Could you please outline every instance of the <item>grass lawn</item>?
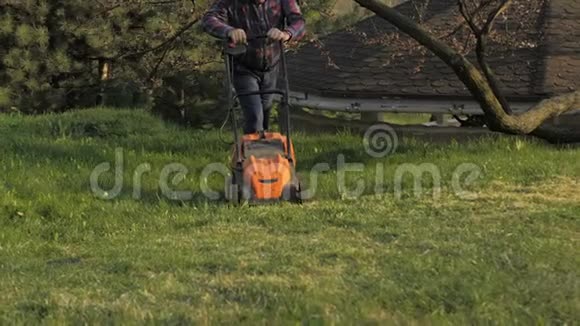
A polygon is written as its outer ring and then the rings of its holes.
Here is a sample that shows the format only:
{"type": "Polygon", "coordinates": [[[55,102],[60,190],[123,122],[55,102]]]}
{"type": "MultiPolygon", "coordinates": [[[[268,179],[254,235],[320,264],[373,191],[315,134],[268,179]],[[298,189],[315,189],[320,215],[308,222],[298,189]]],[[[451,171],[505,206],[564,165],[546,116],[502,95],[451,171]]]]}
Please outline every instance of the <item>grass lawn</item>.
{"type": "MultiPolygon", "coordinates": [[[[383,113],[383,121],[387,123],[399,125],[419,125],[430,121],[431,116],[430,114],[412,113],[383,113]]],[[[316,110],[304,108],[303,110],[308,113],[314,115],[319,115],[328,118],[339,118],[343,120],[361,120],[361,113],[336,112],[316,110]]]]}
{"type": "MultiPolygon", "coordinates": [[[[229,147],[220,142],[217,132],[189,130],[167,125],[140,111],[98,109],[38,117],[0,116],[0,324],[25,323],[128,323],[157,322],[175,324],[208,323],[282,324],[425,323],[573,324],[580,319],[580,191],[580,149],[554,147],[514,138],[490,139],[464,144],[435,145],[407,139],[392,156],[375,160],[365,153],[359,136],[346,134],[309,137],[300,134],[295,138],[300,173],[305,176],[316,163],[328,163],[331,170],[319,175],[317,197],[303,205],[245,206],[237,208],[205,199],[200,192],[201,170],[211,162],[227,163],[229,147]],[[115,149],[123,148],[124,177],[121,195],[113,200],[98,199],[90,190],[90,174],[102,162],[115,163],[115,149]],[[406,164],[432,163],[441,173],[440,198],[427,191],[415,196],[410,173],[403,178],[401,199],[394,192],[397,169],[406,164]],[[174,201],[167,199],[158,186],[163,167],[171,163],[181,163],[189,172],[173,188],[194,191],[192,200],[174,201]],[[349,190],[364,180],[366,188],[364,195],[352,200],[337,187],[337,156],[342,154],[348,162],[363,162],[364,171],[347,175],[349,190]],[[462,163],[472,163],[481,171],[480,176],[463,184],[470,194],[455,195],[453,173],[462,163]],[[133,178],[136,168],[147,162],[152,170],[143,175],[141,199],[133,199],[133,178]],[[374,194],[377,165],[384,168],[384,194],[374,194]]],[[[207,180],[209,186],[218,189],[224,178],[214,175],[207,180]]],[[[114,185],[111,172],[101,179],[103,187],[114,185]]],[[[437,184],[424,176],[425,185],[437,184]]]]}

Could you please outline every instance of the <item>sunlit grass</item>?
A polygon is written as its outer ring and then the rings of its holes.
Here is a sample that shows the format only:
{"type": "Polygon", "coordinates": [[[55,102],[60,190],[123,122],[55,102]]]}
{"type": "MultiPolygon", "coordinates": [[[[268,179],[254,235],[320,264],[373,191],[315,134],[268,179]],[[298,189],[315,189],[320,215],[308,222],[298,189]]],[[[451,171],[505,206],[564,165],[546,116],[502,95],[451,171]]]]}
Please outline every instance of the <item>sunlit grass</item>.
{"type": "MultiPolygon", "coordinates": [[[[184,129],[164,124],[142,111],[97,109],[52,116],[0,116],[0,323],[140,323],[146,321],[178,324],[227,322],[231,323],[266,324],[317,322],[348,324],[364,322],[389,323],[570,323],[579,319],[578,272],[580,267],[579,234],[580,199],[577,191],[580,178],[580,150],[550,147],[539,142],[506,138],[440,145],[405,139],[393,156],[374,160],[363,150],[361,137],[350,134],[310,136],[298,134],[295,140],[300,174],[311,187],[310,169],[320,163],[327,163],[330,170],[319,175],[316,196],[302,206],[290,205],[232,207],[221,201],[208,201],[201,192],[201,172],[209,163],[228,163],[229,146],[220,141],[217,132],[184,129]],[[96,166],[107,161],[114,166],[116,149],[123,149],[123,188],[118,198],[110,201],[97,199],[90,189],[89,176],[96,166]],[[424,192],[415,194],[410,174],[403,179],[401,199],[396,199],[394,181],[401,164],[426,164],[436,165],[441,177],[441,194],[433,198],[431,176],[424,175],[424,192]],[[185,179],[173,188],[194,193],[189,201],[169,201],[158,186],[164,166],[179,163],[188,169],[185,179]],[[365,171],[348,173],[346,187],[352,190],[358,181],[364,181],[364,195],[352,200],[339,191],[337,169],[339,154],[349,163],[362,163],[365,171]],[[457,167],[466,162],[479,167],[480,176],[465,186],[467,196],[457,196],[452,183],[457,167]],[[152,170],[144,175],[140,200],[133,199],[134,170],[146,162],[152,170]],[[382,166],[384,187],[381,195],[375,195],[377,166],[382,166]]],[[[210,187],[220,191],[223,178],[215,174],[208,181],[210,187]]],[[[113,185],[111,174],[101,179],[103,189],[113,185]]]]}

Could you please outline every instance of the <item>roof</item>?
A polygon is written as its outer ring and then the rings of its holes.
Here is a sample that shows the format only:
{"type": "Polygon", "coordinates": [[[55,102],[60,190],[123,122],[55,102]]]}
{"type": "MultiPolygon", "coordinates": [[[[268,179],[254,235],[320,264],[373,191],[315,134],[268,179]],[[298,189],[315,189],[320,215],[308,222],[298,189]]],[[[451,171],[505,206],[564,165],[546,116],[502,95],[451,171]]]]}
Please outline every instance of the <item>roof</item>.
{"type": "MultiPolygon", "coordinates": [[[[371,16],[348,28],[321,38],[322,47],[314,43],[303,46],[295,53],[289,56],[289,74],[292,90],[330,97],[369,98],[393,98],[472,97],[452,70],[442,61],[427,51],[411,50],[403,44],[411,38],[399,32],[389,23],[377,16],[371,16]],[[386,35],[386,39],[399,39],[391,43],[371,41],[386,35]]],[[[540,98],[572,91],[580,88],[580,0],[540,0],[538,8],[525,16],[510,14],[505,22],[498,19],[496,27],[499,37],[490,40],[488,60],[495,72],[507,97],[521,99],[540,98]],[[520,28],[514,39],[501,42],[501,32],[520,28]]],[[[454,29],[460,20],[456,0],[425,1],[426,11],[422,21],[437,34],[454,29]]],[[[408,2],[396,7],[400,12],[418,21],[416,6],[408,2]]],[[[474,55],[469,53],[468,58],[475,63],[474,55]]]]}

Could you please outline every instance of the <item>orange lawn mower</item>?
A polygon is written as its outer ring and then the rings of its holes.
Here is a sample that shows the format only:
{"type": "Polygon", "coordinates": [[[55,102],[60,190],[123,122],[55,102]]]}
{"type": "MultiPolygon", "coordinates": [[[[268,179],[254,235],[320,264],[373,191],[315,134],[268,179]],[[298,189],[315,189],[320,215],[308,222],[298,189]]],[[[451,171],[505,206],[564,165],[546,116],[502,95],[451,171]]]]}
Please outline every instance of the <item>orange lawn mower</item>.
{"type": "MultiPolygon", "coordinates": [[[[280,62],[284,80],[284,90],[275,89],[235,94],[233,86],[234,72],[234,57],[245,53],[246,45],[237,45],[233,48],[225,41],[224,51],[226,75],[226,81],[227,103],[233,127],[234,140],[232,160],[231,164],[232,172],[225,185],[225,196],[228,202],[235,204],[248,203],[256,204],[287,201],[301,204],[301,185],[296,174],[296,160],[293,146],[290,135],[289,88],[286,59],[283,42],[279,42],[281,49],[281,55],[280,62]],[[283,133],[265,131],[260,133],[244,135],[240,137],[236,112],[237,101],[241,96],[275,94],[281,96],[280,106],[283,118],[283,133]]],[[[260,36],[259,39],[266,39],[266,36],[260,36]]]]}

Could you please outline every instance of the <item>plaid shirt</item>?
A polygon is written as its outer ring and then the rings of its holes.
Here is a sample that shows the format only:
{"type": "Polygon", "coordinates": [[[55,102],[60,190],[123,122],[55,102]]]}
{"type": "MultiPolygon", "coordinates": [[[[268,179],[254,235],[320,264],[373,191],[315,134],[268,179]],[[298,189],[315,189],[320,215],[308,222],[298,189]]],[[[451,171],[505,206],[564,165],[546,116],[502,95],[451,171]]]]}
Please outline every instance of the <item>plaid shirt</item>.
{"type": "MultiPolygon", "coordinates": [[[[234,29],[244,29],[249,39],[265,35],[273,27],[289,32],[292,40],[299,40],[305,34],[305,23],[297,0],[258,0],[217,0],[203,18],[202,24],[205,31],[216,37],[225,39],[230,31],[234,29]]],[[[266,71],[272,68],[278,63],[280,56],[280,48],[276,43],[261,39],[250,40],[247,52],[235,60],[251,70],[266,71]]]]}

